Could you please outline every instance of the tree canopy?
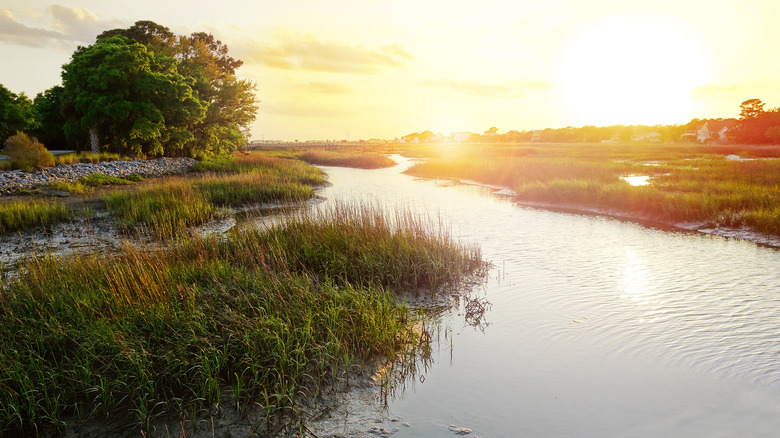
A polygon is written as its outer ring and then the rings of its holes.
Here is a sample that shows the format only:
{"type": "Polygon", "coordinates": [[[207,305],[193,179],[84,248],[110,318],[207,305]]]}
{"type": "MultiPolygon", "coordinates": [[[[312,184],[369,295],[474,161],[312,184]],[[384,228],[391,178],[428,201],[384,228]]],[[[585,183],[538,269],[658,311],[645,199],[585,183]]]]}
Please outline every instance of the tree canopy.
{"type": "Polygon", "coordinates": [[[255,118],[256,102],[253,83],[235,78],[235,71],[243,63],[229,56],[227,46],[208,33],[195,33],[190,36],[176,36],[165,27],[150,21],[140,21],[128,29],[116,29],[103,32],[92,46],[78,48],[67,65],[63,65],[63,84],[61,114],[65,116],[64,132],[71,144],[82,145],[91,137],[93,145],[116,152],[141,156],[209,156],[231,152],[247,142],[243,132],[255,118]]]}
{"type": "Polygon", "coordinates": [[[0,148],[5,140],[19,131],[24,131],[30,128],[34,121],[32,114],[32,102],[22,93],[17,95],[0,84],[0,148]]]}

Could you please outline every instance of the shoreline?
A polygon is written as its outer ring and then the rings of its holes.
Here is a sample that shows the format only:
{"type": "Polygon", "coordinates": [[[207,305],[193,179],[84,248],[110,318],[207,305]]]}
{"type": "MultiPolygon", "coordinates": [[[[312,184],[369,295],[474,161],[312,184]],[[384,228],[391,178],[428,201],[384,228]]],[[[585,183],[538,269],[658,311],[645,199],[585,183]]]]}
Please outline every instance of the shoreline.
{"type": "MultiPolygon", "coordinates": [[[[489,189],[493,195],[508,198],[518,206],[564,213],[607,217],[622,221],[635,223],[650,228],[660,229],[666,231],[687,232],[740,240],[771,248],[780,249],[780,237],[756,232],[745,228],[737,228],[723,227],[703,222],[677,222],[665,221],[650,217],[617,210],[604,209],[581,204],[561,204],[549,202],[528,201],[517,197],[514,191],[507,187],[481,183],[473,180],[462,180],[455,178],[449,179],[459,184],[480,186],[489,189]]],[[[431,179],[419,177],[423,179],[431,179]]]]}

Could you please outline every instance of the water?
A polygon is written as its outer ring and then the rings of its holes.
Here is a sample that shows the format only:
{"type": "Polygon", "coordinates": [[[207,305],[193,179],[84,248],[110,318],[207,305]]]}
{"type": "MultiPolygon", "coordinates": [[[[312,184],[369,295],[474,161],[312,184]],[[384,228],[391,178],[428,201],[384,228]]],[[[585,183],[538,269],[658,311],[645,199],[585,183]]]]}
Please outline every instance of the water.
{"type": "Polygon", "coordinates": [[[454,437],[449,425],[472,428],[473,436],[492,437],[706,437],[779,436],[780,427],[780,251],[746,242],[692,233],[661,231],[607,218],[523,208],[480,187],[417,179],[399,173],[412,163],[396,155],[399,166],[381,171],[326,167],[332,185],[319,194],[331,200],[377,200],[389,206],[402,205],[446,217],[459,240],[480,244],[485,258],[495,265],[479,294],[492,303],[482,327],[476,328],[465,323],[462,309],[454,309],[441,319],[441,338],[432,367],[389,404],[389,414],[406,424],[393,437],[454,437]]]}

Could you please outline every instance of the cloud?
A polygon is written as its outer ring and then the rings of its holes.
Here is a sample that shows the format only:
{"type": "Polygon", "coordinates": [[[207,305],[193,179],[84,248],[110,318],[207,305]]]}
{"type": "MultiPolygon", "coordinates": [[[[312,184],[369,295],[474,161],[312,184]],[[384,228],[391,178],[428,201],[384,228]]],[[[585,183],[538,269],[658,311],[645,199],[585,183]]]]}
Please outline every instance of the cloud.
{"type": "MultiPolygon", "coordinates": [[[[125,25],[117,20],[102,21],[93,13],[87,9],[62,6],[58,5],[53,5],[46,8],[46,16],[51,17],[51,28],[30,27],[18,21],[9,9],[0,9],[0,42],[4,42],[31,47],[42,47],[65,43],[66,44],[93,43],[97,35],[105,30],[125,25]]],[[[29,11],[27,15],[33,16],[29,11]]]]}
{"type": "Polygon", "coordinates": [[[67,38],[64,34],[55,31],[30,27],[18,22],[9,9],[0,9],[0,41],[31,47],[42,47],[48,45],[54,40],[61,40],[67,38]]]}
{"type": "Polygon", "coordinates": [[[310,82],[302,85],[301,88],[307,91],[316,93],[329,94],[347,94],[353,91],[347,86],[343,84],[338,83],[320,82],[310,82]]]}
{"type": "Polygon", "coordinates": [[[554,88],[555,84],[550,82],[538,81],[512,81],[504,83],[492,84],[484,84],[473,80],[457,79],[438,79],[436,80],[428,80],[423,83],[427,86],[434,86],[454,90],[461,93],[487,98],[500,98],[519,97],[524,95],[530,91],[542,91],[554,88]]]}
{"type": "Polygon", "coordinates": [[[47,11],[52,18],[52,27],[56,30],[68,36],[77,41],[90,43],[94,41],[96,36],[106,30],[115,28],[124,27],[124,24],[116,20],[102,21],[92,12],[84,8],[68,7],[60,5],[52,5],[47,8],[47,11]]]}
{"type": "Polygon", "coordinates": [[[706,85],[697,87],[692,90],[691,95],[696,99],[701,100],[709,98],[720,98],[732,94],[738,90],[738,87],[734,86],[721,86],[710,84],[706,85]]]}
{"type": "Polygon", "coordinates": [[[273,46],[265,47],[256,47],[246,50],[247,54],[245,58],[250,62],[258,63],[275,68],[293,70],[303,70],[338,73],[373,74],[381,72],[385,68],[401,67],[415,58],[403,47],[399,43],[375,48],[347,45],[334,42],[323,42],[311,35],[282,35],[279,43],[273,46]]]}

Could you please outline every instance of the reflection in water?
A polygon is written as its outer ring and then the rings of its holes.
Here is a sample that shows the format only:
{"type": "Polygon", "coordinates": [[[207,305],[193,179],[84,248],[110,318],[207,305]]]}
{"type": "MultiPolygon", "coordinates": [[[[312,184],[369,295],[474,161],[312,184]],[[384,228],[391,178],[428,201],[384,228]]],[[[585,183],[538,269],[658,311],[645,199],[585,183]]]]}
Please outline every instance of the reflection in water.
{"type": "Polygon", "coordinates": [[[430,357],[416,367],[416,377],[406,382],[406,396],[388,399],[388,411],[410,425],[396,432],[393,437],[452,437],[451,424],[468,427],[481,436],[566,436],[589,437],[626,436],[775,436],[780,428],[780,281],[780,251],[740,241],[702,235],[661,231],[607,218],[560,213],[518,207],[475,186],[441,187],[432,181],[418,180],[399,173],[409,161],[393,156],[399,167],[372,171],[327,167],[332,185],[319,193],[329,201],[370,198],[388,205],[412,206],[423,212],[439,212],[459,239],[480,244],[484,257],[496,266],[478,296],[486,304],[480,330],[465,325],[468,302],[464,300],[441,315],[431,336],[430,357]]]}

